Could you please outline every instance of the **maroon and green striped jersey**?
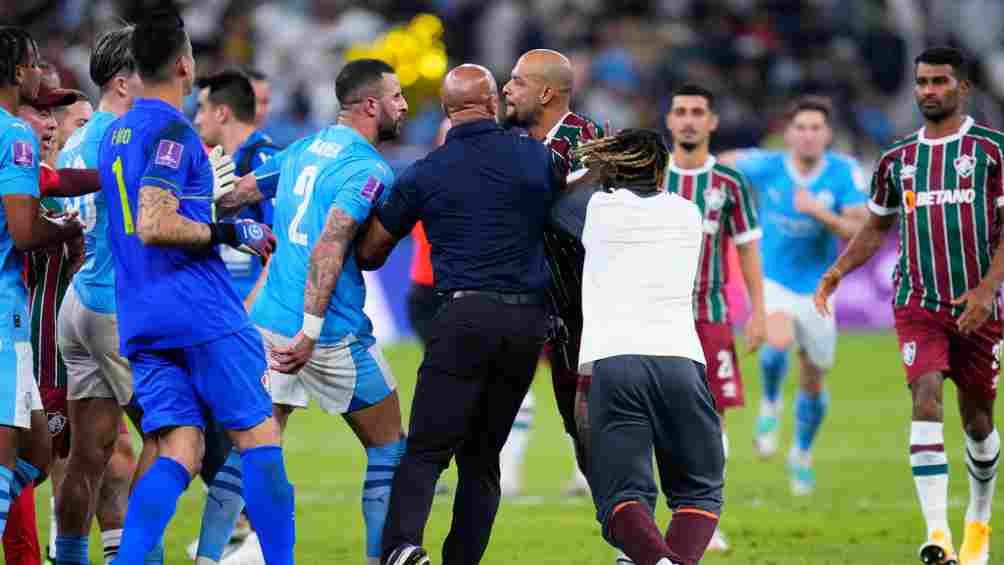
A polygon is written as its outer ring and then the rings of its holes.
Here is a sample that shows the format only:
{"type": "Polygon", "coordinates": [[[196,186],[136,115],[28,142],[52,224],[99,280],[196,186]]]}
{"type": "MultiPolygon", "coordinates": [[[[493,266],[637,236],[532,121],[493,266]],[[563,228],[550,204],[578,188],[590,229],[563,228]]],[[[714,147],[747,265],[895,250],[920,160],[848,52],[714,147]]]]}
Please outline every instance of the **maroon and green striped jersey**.
{"type": "Polygon", "coordinates": [[[584,142],[603,137],[604,132],[595,122],[575,113],[569,112],[556,124],[547,135],[544,141],[552,151],[556,160],[563,168],[566,175],[581,168],[581,163],[572,157],[571,152],[584,142]]]}
{"type": "MultiPolygon", "coordinates": [[[[35,250],[26,254],[26,284],[29,294],[29,310],[34,374],[39,385],[43,389],[62,388],[67,386],[67,370],[58,346],[58,313],[71,279],[71,261],[65,252],[66,244],[35,250]]],[[[64,209],[56,198],[43,198],[41,204],[47,210],[61,213],[64,209]]]]}
{"type": "MultiPolygon", "coordinates": [[[[1004,204],[1004,135],[1001,131],[978,125],[968,116],[957,134],[934,140],[926,138],[923,129],[892,144],[881,156],[872,179],[869,207],[877,215],[899,214],[899,257],[895,273],[895,306],[919,306],[936,312],[946,310],[958,317],[963,307],[951,305],[951,301],[979,283],[988,271],[999,240],[1001,228],[997,209],[1004,204]]],[[[999,320],[999,308],[995,299],[993,318],[999,320]]]]}
{"type": "Polygon", "coordinates": [[[746,244],[762,237],[755,204],[749,184],[740,172],[716,162],[714,157],[710,156],[701,168],[687,170],[679,168],[670,161],[666,173],[666,190],[692,201],[697,205],[703,217],[704,236],[694,294],[695,318],[700,321],[722,323],[730,321],[723,289],[729,275],[726,255],[730,238],[736,245],[746,244]]]}

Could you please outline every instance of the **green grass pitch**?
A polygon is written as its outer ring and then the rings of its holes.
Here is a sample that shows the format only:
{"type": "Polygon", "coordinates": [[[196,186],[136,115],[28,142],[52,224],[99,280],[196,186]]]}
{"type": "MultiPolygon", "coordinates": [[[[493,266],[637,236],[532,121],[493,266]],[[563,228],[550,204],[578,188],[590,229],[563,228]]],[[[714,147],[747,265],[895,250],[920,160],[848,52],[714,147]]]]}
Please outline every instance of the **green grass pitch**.
{"type": "MultiPolygon", "coordinates": [[[[741,358],[747,393],[747,409],[729,412],[727,425],[733,449],[728,464],[723,526],[734,548],[727,556],[707,555],[703,564],[917,564],[916,551],[925,532],[909,469],[908,442],[910,416],[909,396],[893,335],[855,335],[841,337],[835,370],[829,378],[830,408],[814,452],[819,487],[811,498],[791,497],[782,457],[790,444],[795,371],[787,379],[782,449],[774,460],[759,461],[752,452],[751,433],[760,397],[755,355],[741,358]]],[[[569,443],[561,431],[546,368],[543,364],[533,387],[537,397],[537,413],[525,469],[525,498],[502,503],[484,565],[532,564],[611,565],[615,552],[600,538],[591,500],[564,500],[560,493],[573,468],[569,443]]],[[[364,452],[342,420],[312,409],[294,414],[284,447],[290,476],[297,489],[297,562],[306,565],[342,563],[362,565],[364,536],[359,499],[365,463],[364,452]]],[[[946,391],[946,442],[951,468],[950,517],[957,545],[961,544],[963,518],[968,498],[968,483],[963,458],[963,444],[953,386],[946,391]]],[[[183,549],[197,534],[204,496],[201,484],[197,479],[183,498],[166,536],[168,564],[189,563],[183,549]]],[[[385,349],[398,381],[405,411],[409,407],[421,350],[411,343],[385,349]]],[[[449,522],[452,497],[440,497],[435,504],[424,542],[437,564],[449,522]]],[[[38,495],[40,537],[48,539],[48,485],[38,495]]],[[[1004,533],[993,540],[992,562],[1004,558],[1004,533]]],[[[100,539],[94,534],[91,543],[93,562],[100,562],[100,539]]],[[[663,527],[670,515],[663,505],[657,518],[663,527]]],[[[449,484],[456,484],[452,467],[446,476],[449,484]]],[[[999,513],[1004,498],[998,493],[996,500],[999,513]]]]}

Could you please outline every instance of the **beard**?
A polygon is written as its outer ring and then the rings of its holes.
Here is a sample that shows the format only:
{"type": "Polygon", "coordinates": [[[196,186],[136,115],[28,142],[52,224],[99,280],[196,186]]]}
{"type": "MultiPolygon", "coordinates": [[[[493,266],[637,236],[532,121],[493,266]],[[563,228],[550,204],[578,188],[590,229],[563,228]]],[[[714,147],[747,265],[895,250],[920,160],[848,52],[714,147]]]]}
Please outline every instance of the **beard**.
{"type": "Polygon", "coordinates": [[[958,104],[951,105],[950,101],[946,101],[940,104],[935,107],[927,108],[920,102],[918,102],[918,108],[924,117],[929,121],[934,123],[938,123],[954,115],[958,109],[958,104]]]}
{"type": "Polygon", "coordinates": [[[403,119],[395,120],[389,119],[385,121],[381,121],[378,125],[377,133],[378,141],[382,142],[395,140],[400,136],[403,119]]]}
{"type": "Polygon", "coordinates": [[[504,110],[501,122],[505,129],[520,128],[527,129],[536,123],[536,116],[532,114],[521,115],[519,109],[513,105],[511,112],[508,106],[504,106],[504,110]]]}
{"type": "Polygon", "coordinates": [[[680,142],[679,144],[682,149],[688,153],[693,152],[698,148],[699,144],[692,142],[680,142]]]}

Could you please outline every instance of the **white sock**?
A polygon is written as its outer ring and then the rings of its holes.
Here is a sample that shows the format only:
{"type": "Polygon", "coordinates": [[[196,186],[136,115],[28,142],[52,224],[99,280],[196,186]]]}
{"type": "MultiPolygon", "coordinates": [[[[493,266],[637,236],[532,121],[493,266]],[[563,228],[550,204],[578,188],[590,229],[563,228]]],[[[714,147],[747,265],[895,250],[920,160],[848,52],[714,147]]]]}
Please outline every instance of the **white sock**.
{"type": "Polygon", "coordinates": [[[769,401],[765,398],[761,398],[760,411],[760,417],[780,417],[780,415],[783,410],[783,396],[780,395],[774,402],[769,401]]]}
{"type": "Polygon", "coordinates": [[[48,548],[49,557],[55,562],[56,546],[56,538],[58,534],[58,528],[57,519],[55,511],[55,501],[54,496],[50,496],[50,526],[48,548]]]}
{"type": "Polygon", "coordinates": [[[727,460],[729,456],[730,447],[729,443],[729,439],[726,432],[723,429],[722,434],[722,442],[724,454],[724,458],[727,460]]]}
{"type": "Polygon", "coordinates": [[[944,449],[943,423],[937,422],[914,421],[911,425],[910,448],[910,460],[915,483],[922,512],[926,521],[928,538],[936,530],[940,530],[951,536],[948,524],[948,469],[947,458],[944,449]]]}
{"type": "Polygon", "coordinates": [[[509,435],[500,453],[501,476],[505,479],[518,480],[525,457],[534,418],[535,406],[535,399],[531,390],[524,398],[509,435]]]}
{"type": "Polygon", "coordinates": [[[978,442],[966,436],[966,462],[969,472],[970,500],[966,515],[966,522],[975,521],[989,523],[991,515],[991,508],[995,487],[1000,450],[1000,436],[995,428],[988,437],[978,442]]]}
{"type": "Polygon", "coordinates": [[[113,561],[115,557],[117,557],[123,534],[123,529],[111,529],[113,530],[102,531],[101,534],[105,563],[113,561]]]}

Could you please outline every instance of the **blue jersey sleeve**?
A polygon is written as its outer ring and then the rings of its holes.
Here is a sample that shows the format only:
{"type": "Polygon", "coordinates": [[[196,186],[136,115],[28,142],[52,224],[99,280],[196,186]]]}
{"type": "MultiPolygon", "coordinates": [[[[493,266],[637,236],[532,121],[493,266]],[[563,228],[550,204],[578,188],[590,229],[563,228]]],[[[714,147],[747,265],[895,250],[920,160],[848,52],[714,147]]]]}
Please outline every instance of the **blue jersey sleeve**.
{"type": "Polygon", "coordinates": [[[417,162],[404,171],[395,183],[391,192],[377,210],[377,217],[386,229],[397,238],[402,238],[410,233],[412,229],[419,219],[418,190],[416,170],[417,162]]]}
{"type": "Polygon", "coordinates": [[[765,177],[771,173],[771,163],[772,159],[776,154],[773,152],[754,148],[752,149],[741,150],[735,164],[735,168],[738,170],[748,179],[756,190],[763,184],[765,177]]]}
{"type": "Polygon", "coordinates": [[[22,195],[39,196],[40,167],[40,147],[36,137],[24,123],[14,122],[3,136],[2,155],[0,155],[0,195],[22,195]]]}
{"type": "Polygon", "coordinates": [[[857,161],[852,159],[848,159],[847,164],[846,173],[841,175],[842,179],[838,185],[837,198],[837,210],[840,211],[850,207],[867,205],[868,197],[866,190],[866,183],[863,171],[857,161]]]}
{"type": "Polygon", "coordinates": [[[366,221],[375,205],[385,200],[388,187],[394,181],[388,166],[372,159],[364,159],[350,167],[345,171],[339,171],[339,179],[331,179],[331,182],[340,182],[341,186],[335,196],[333,204],[341,210],[353,217],[358,224],[366,221]]]}
{"type": "Polygon", "coordinates": [[[152,186],[168,190],[180,198],[185,195],[189,172],[197,164],[199,154],[205,154],[200,142],[189,135],[188,129],[181,121],[171,123],[158,134],[150,138],[151,145],[147,149],[147,164],[140,180],[140,186],[152,186]]]}

